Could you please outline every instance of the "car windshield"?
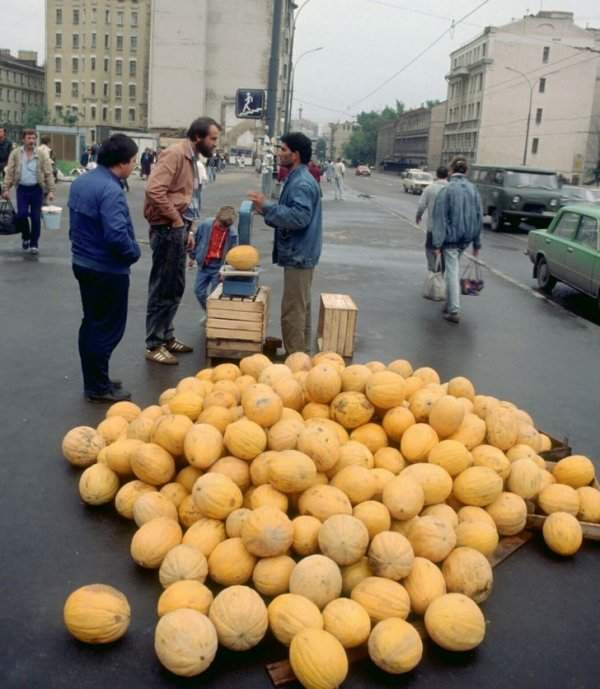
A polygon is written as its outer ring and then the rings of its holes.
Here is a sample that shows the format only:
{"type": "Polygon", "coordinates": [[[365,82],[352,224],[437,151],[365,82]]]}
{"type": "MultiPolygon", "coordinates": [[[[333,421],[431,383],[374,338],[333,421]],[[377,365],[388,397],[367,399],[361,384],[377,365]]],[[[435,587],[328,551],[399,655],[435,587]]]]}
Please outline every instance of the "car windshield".
{"type": "Polygon", "coordinates": [[[584,200],[588,200],[587,190],[582,188],[575,187],[563,186],[562,192],[570,199],[584,200]]]}
{"type": "Polygon", "coordinates": [[[559,182],[557,176],[553,174],[552,174],[506,171],[507,185],[521,188],[528,187],[555,190],[559,190],[559,182]]]}
{"type": "Polygon", "coordinates": [[[432,181],[432,176],[428,173],[420,173],[414,175],[414,179],[422,181],[432,181]]]}
{"type": "Polygon", "coordinates": [[[596,203],[600,203],[600,189],[596,190],[589,190],[593,200],[596,203]]]}

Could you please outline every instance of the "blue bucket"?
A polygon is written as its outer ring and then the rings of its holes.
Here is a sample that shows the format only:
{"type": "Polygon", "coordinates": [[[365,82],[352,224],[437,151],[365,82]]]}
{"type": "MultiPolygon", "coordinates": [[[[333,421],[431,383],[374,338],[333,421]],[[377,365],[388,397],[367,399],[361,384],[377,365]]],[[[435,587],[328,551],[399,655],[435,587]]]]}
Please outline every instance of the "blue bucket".
{"type": "Polygon", "coordinates": [[[62,208],[57,206],[43,206],[42,209],[42,216],[46,230],[59,230],[61,225],[62,208]]]}

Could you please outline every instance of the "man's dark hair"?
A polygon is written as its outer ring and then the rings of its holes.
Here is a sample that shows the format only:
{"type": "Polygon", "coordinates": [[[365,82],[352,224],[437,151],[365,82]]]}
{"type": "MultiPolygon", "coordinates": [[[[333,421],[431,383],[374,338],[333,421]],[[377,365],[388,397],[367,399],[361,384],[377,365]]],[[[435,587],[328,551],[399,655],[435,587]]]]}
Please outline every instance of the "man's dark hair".
{"type": "Polygon", "coordinates": [[[49,145],[51,141],[51,139],[49,135],[43,135],[40,140],[41,142],[41,144],[49,145]]]}
{"type": "Polygon", "coordinates": [[[455,157],[450,164],[450,169],[452,173],[466,174],[468,168],[468,164],[467,160],[463,157],[455,157]]]}
{"type": "Polygon", "coordinates": [[[221,127],[214,119],[207,117],[201,117],[194,120],[189,127],[187,134],[187,138],[191,140],[198,138],[205,138],[208,134],[210,127],[215,126],[221,132],[221,127]]]}
{"type": "Polygon", "coordinates": [[[37,133],[35,129],[27,128],[22,131],[22,136],[23,140],[27,135],[35,135],[37,138],[37,133]]]}
{"type": "Polygon", "coordinates": [[[107,139],[102,143],[98,152],[97,163],[108,168],[114,167],[122,163],[128,163],[138,153],[138,147],[132,139],[124,134],[114,134],[107,139]]]}
{"type": "Polygon", "coordinates": [[[448,175],[448,169],[444,166],[439,166],[436,171],[436,175],[438,179],[447,179],[448,175]]]}
{"type": "Polygon", "coordinates": [[[303,164],[308,164],[312,156],[312,142],[307,136],[299,132],[291,132],[281,137],[281,141],[286,144],[290,151],[299,153],[301,162],[303,164]]]}

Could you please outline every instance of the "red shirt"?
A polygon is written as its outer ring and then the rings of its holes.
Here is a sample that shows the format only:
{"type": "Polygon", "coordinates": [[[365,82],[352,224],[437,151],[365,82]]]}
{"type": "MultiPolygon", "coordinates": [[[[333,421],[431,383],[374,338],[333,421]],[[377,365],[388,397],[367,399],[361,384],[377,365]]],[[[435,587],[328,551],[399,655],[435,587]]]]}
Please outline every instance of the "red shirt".
{"type": "Polygon", "coordinates": [[[228,228],[224,227],[216,220],[213,224],[207,252],[205,257],[204,264],[208,264],[210,261],[221,260],[223,257],[224,249],[228,234],[228,228]]]}
{"type": "Polygon", "coordinates": [[[321,173],[321,171],[319,166],[312,163],[308,165],[308,169],[310,173],[320,185],[321,173]]]}

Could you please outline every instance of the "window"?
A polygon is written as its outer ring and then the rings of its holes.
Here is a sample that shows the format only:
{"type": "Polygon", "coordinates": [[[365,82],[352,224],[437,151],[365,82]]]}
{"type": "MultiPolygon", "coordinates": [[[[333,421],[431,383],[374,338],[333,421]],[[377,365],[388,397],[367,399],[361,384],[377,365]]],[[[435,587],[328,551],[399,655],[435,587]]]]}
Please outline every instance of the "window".
{"type": "Polygon", "coordinates": [[[129,76],[131,77],[135,77],[137,72],[137,64],[136,60],[130,60],[129,65],[129,76]]]}
{"type": "Polygon", "coordinates": [[[107,73],[109,72],[109,60],[108,58],[104,58],[104,72],[107,73]]]}
{"type": "Polygon", "coordinates": [[[96,69],[96,58],[95,56],[91,56],[90,59],[90,67],[91,71],[95,71],[96,69]]]}
{"type": "Polygon", "coordinates": [[[117,19],[116,24],[121,27],[124,25],[124,12],[122,11],[117,11],[116,15],[117,19]]]}
{"type": "Polygon", "coordinates": [[[96,118],[96,106],[92,105],[90,108],[90,118],[91,120],[95,120],[96,118]]]}
{"type": "Polygon", "coordinates": [[[91,81],[90,84],[90,95],[92,96],[96,96],[96,83],[95,81],[91,81]]]}
{"type": "Polygon", "coordinates": [[[546,79],[544,78],[540,78],[539,83],[539,93],[545,93],[546,83],[546,79]]]}
{"type": "Polygon", "coordinates": [[[122,51],[123,49],[123,36],[121,35],[117,35],[116,38],[116,50],[118,51],[122,51]]]}
{"type": "Polygon", "coordinates": [[[75,32],[72,36],[72,48],[78,50],[80,47],[80,35],[76,33],[75,32]]]}
{"type": "Polygon", "coordinates": [[[61,49],[62,47],[62,33],[56,33],[55,36],[55,46],[57,49],[61,49]]]}
{"type": "Polygon", "coordinates": [[[119,107],[115,107],[114,112],[114,118],[115,122],[121,122],[122,119],[121,114],[121,108],[119,107]]]}
{"type": "Polygon", "coordinates": [[[72,72],[75,74],[79,72],[79,61],[78,57],[73,57],[72,60],[72,72]]]}
{"type": "Polygon", "coordinates": [[[586,247],[594,250],[598,250],[598,224],[597,220],[588,216],[582,216],[580,225],[576,240],[586,247]]]}
{"type": "Polygon", "coordinates": [[[562,214],[553,232],[555,236],[561,237],[567,239],[572,239],[575,235],[579,222],[580,218],[579,214],[572,212],[567,212],[562,214]]]}
{"type": "Polygon", "coordinates": [[[110,24],[110,11],[111,10],[107,9],[105,11],[105,24],[110,24]]]}
{"type": "Polygon", "coordinates": [[[61,8],[57,8],[56,11],[56,22],[54,22],[58,25],[62,25],[63,21],[63,17],[62,10],[61,8]]]}
{"type": "Polygon", "coordinates": [[[135,99],[136,97],[136,84],[129,83],[129,98],[131,99],[135,99]]]}
{"type": "Polygon", "coordinates": [[[133,11],[132,13],[131,11],[131,27],[137,27],[138,25],[138,13],[137,11],[133,11]]]}
{"type": "Polygon", "coordinates": [[[97,37],[96,32],[93,32],[91,35],[91,47],[92,49],[96,49],[96,45],[97,45],[96,41],[97,37]]]}
{"type": "Polygon", "coordinates": [[[102,109],[102,121],[106,122],[108,118],[108,108],[105,106],[103,106],[102,109]]]}
{"type": "MultiPolygon", "coordinates": [[[[62,95],[62,82],[58,80],[57,79],[54,83],[54,93],[55,97],[60,98],[62,95]]],[[[8,97],[7,100],[9,100],[8,97]]]]}
{"type": "Polygon", "coordinates": [[[128,118],[130,123],[133,122],[135,122],[136,118],[136,113],[135,108],[129,108],[128,113],[128,118]]]}
{"type": "Polygon", "coordinates": [[[116,85],[115,83],[115,98],[120,99],[122,98],[122,85],[121,83],[117,83],[116,85]]]}
{"type": "Polygon", "coordinates": [[[71,84],[71,95],[74,99],[79,97],[79,82],[75,81],[74,80],[71,84]]]}
{"type": "Polygon", "coordinates": [[[105,49],[110,49],[110,36],[109,34],[105,34],[105,38],[104,45],[105,49]]]}
{"type": "Polygon", "coordinates": [[[103,95],[106,99],[109,95],[109,86],[108,82],[104,82],[103,85],[103,95]]]}
{"type": "Polygon", "coordinates": [[[55,70],[58,74],[62,72],[62,59],[60,56],[56,56],[55,59],[55,70]]]}
{"type": "Polygon", "coordinates": [[[544,47],[543,50],[543,63],[548,63],[549,59],[550,51],[550,47],[544,47]]]}
{"type": "Polygon", "coordinates": [[[476,106],[476,118],[479,118],[480,116],[481,107],[481,103],[477,101],[476,106]]]}
{"type": "Polygon", "coordinates": [[[73,25],[79,25],[80,19],[80,13],[79,9],[73,9],[73,22],[72,20],[73,25]]]}
{"type": "Polygon", "coordinates": [[[123,71],[122,68],[122,60],[118,58],[115,62],[115,73],[117,76],[121,76],[123,71]]]}
{"type": "Polygon", "coordinates": [[[138,41],[137,40],[137,36],[131,36],[130,39],[130,48],[131,52],[136,52],[137,50],[137,45],[138,41]]]}
{"type": "Polygon", "coordinates": [[[92,7],[91,10],[91,23],[95,24],[97,20],[97,11],[95,7],[92,7]]]}
{"type": "Polygon", "coordinates": [[[536,116],[535,120],[537,125],[541,124],[542,120],[543,110],[542,108],[537,108],[536,112],[536,116]]]}
{"type": "Polygon", "coordinates": [[[56,117],[61,118],[62,118],[63,109],[62,105],[56,105],[55,108],[55,113],[56,117]]]}
{"type": "Polygon", "coordinates": [[[532,148],[531,150],[532,154],[536,154],[538,153],[539,145],[539,139],[537,138],[533,138],[532,143],[532,148]]]}

